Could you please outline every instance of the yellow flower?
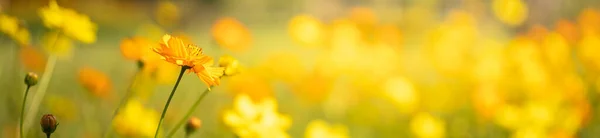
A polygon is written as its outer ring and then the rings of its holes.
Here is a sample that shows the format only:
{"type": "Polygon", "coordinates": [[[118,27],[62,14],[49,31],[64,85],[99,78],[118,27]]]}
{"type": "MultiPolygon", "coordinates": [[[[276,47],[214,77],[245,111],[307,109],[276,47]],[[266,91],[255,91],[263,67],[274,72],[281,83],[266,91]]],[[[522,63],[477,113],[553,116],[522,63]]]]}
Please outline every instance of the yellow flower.
{"type": "Polygon", "coordinates": [[[97,27],[95,23],[91,22],[89,18],[86,15],[80,14],[73,10],[60,7],[55,1],[50,1],[49,5],[40,9],[39,13],[45,26],[51,29],[58,29],[67,36],[74,39],[78,40],[84,43],[92,43],[96,41],[96,35],[97,27]]]}
{"type": "Polygon", "coordinates": [[[403,113],[409,113],[413,111],[418,106],[419,100],[419,96],[411,82],[404,78],[399,77],[395,78],[392,78],[388,80],[387,81],[384,85],[384,95],[390,98],[398,107],[403,113]]]}
{"type": "Polygon", "coordinates": [[[180,16],[179,13],[177,5],[170,1],[163,1],[159,3],[158,6],[156,10],[156,19],[159,24],[165,26],[170,26],[175,25],[178,21],[180,16]]]}
{"type": "Polygon", "coordinates": [[[136,100],[131,100],[123,107],[125,108],[120,109],[119,113],[114,119],[112,123],[116,132],[122,136],[131,137],[150,137],[154,136],[155,131],[158,124],[159,117],[157,112],[151,109],[145,108],[142,103],[136,100]]]}
{"type": "Polygon", "coordinates": [[[78,117],[77,112],[77,108],[78,110],[77,104],[73,100],[66,97],[52,96],[52,95],[47,98],[46,103],[48,104],[46,104],[51,113],[52,113],[57,117],[61,119],[61,121],[73,121],[78,117]]]}
{"type": "Polygon", "coordinates": [[[305,138],[349,138],[348,133],[348,131],[346,127],[342,125],[331,125],[326,122],[322,120],[312,120],[308,125],[305,132],[305,138]]]}
{"type": "Polygon", "coordinates": [[[277,112],[277,104],[275,100],[270,98],[259,101],[252,101],[249,96],[245,95],[237,95],[234,101],[234,107],[232,110],[228,110],[224,113],[223,120],[226,125],[232,128],[235,134],[242,138],[289,138],[289,135],[285,131],[291,126],[291,121],[289,117],[281,114],[277,112]]]}
{"type": "Polygon", "coordinates": [[[411,129],[413,133],[416,137],[425,138],[440,138],[445,137],[445,123],[444,121],[429,114],[425,113],[422,113],[415,115],[415,117],[411,120],[410,125],[411,129]]]}
{"type": "Polygon", "coordinates": [[[211,57],[202,54],[202,49],[192,44],[186,44],[179,38],[168,35],[163,35],[163,42],[161,42],[159,47],[153,49],[153,51],[161,55],[164,60],[171,63],[175,64],[179,66],[185,67],[190,69],[190,71],[195,72],[200,79],[208,86],[214,86],[220,84],[219,77],[223,75],[223,68],[219,67],[211,67],[213,60],[211,57]]]}
{"type": "Polygon", "coordinates": [[[592,34],[593,35],[598,35],[596,34],[600,33],[600,27],[598,27],[598,24],[600,24],[600,13],[598,10],[589,8],[587,9],[582,10],[578,17],[577,22],[580,28],[579,28],[581,32],[582,35],[588,35],[592,34]]]}
{"type": "Polygon", "coordinates": [[[250,46],[252,38],[249,30],[240,22],[234,18],[230,17],[224,17],[217,20],[214,24],[212,28],[212,35],[217,44],[222,47],[233,51],[240,52],[247,50],[250,46]]]}
{"type": "Polygon", "coordinates": [[[240,68],[239,61],[233,57],[228,55],[223,55],[225,56],[221,56],[218,62],[219,66],[224,68],[224,74],[225,76],[229,76],[234,75],[240,72],[240,68]]]}
{"type": "Polygon", "coordinates": [[[68,37],[58,32],[54,31],[53,32],[49,32],[45,34],[42,38],[42,44],[44,49],[51,54],[57,56],[61,57],[66,58],[70,57],[72,54],[72,46],[73,48],[72,40],[68,37]]]}
{"type": "Polygon", "coordinates": [[[109,77],[102,72],[99,71],[89,67],[84,67],[79,70],[79,82],[93,95],[100,98],[106,98],[111,94],[110,92],[112,89],[112,84],[109,77]]]}
{"type": "Polygon", "coordinates": [[[492,9],[494,14],[500,21],[504,23],[512,26],[516,26],[522,24],[525,20],[527,18],[528,12],[527,4],[521,0],[494,0],[492,3],[492,9]]]}
{"type": "Polygon", "coordinates": [[[299,15],[294,17],[290,20],[289,27],[288,26],[289,33],[293,40],[303,45],[310,46],[315,46],[321,43],[323,40],[325,36],[324,30],[324,26],[322,22],[316,18],[309,15],[299,15]]]}
{"type": "Polygon", "coordinates": [[[257,75],[258,72],[254,71],[255,72],[247,71],[249,72],[239,74],[234,77],[227,79],[227,91],[234,95],[244,94],[249,96],[252,100],[258,101],[264,99],[264,98],[273,96],[274,91],[269,82],[265,79],[257,75]]]}
{"type": "Polygon", "coordinates": [[[17,18],[10,16],[2,14],[0,14],[0,31],[1,31],[6,34],[11,35],[11,34],[15,34],[19,28],[19,22],[17,18]]]}
{"type": "Polygon", "coordinates": [[[18,44],[21,46],[28,46],[30,43],[30,36],[29,31],[25,28],[21,26],[17,18],[2,14],[0,14],[0,32],[2,32],[12,39],[18,44]]]}

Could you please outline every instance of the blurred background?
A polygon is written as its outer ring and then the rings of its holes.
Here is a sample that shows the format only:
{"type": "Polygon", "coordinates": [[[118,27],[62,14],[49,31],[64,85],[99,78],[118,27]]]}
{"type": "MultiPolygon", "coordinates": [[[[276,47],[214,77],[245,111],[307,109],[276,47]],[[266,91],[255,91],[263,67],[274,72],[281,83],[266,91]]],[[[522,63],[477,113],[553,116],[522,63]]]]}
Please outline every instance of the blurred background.
{"type": "MultiPolygon", "coordinates": [[[[160,114],[178,75],[179,67],[166,62],[153,60],[149,46],[157,46],[163,35],[170,34],[200,47],[217,62],[224,59],[236,58],[236,74],[221,78],[221,85],[214,87],[191,115],[201,120],[201,127],[189,137],[294,137],[317,138],[423,137],[428,138],[454,137],[545,138],[597,137],[600,133],[599,107],[600,75],[600,1],[594,0],[251,0],[56,0],[55,4],[47,0],[0,0],[0,94],[0,137],[18,137],[21,104],[26,86],[23,82],[26,72],[36,72],[40,77],[39,84],[31,88],[26,106],[25,137],[44,137],[37,120],[44,114],[53,113],[60,124],[52,137],[153,137],[160,114]],[[119,106],[120,112],[113,118],[113,114],[119,106]]],[[[194,74],[185,74],[174,97],[161,130],[165,134],[176,125],[207,87],[194,74]]],[[[182,137],[186,134],[182,127],[173,137],[182,137]]]]}

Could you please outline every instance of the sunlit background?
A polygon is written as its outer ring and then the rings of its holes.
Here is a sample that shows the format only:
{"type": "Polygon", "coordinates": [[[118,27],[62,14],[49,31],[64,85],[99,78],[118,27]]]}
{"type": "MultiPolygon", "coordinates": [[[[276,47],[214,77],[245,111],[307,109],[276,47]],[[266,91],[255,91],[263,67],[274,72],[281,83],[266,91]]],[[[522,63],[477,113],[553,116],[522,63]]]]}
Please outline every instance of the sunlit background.
{"type": "MultiPolygon", "coordinates": [[[[162,111],[180,70],[177,65],[164,61],[150,48],[157,47],[166,33],[203,49],[204,54],[214,58],[215,66],[229,65],[219,86],[213,87],[195,109],[191,107],[208,87],[194,73],[184,74],[159,133],[170,132],[191,108],[193,117],[201,121],[198,129],[188,137],[219,138],[365,138],[402,137],[435,138],[451,137],[462,138],[564,138],[600,136],[599,102],[600,80],[600,1],[594,0],[55,0],[0,0],[0,138],[19,138],[20,111],[27,85],[22,82],[29,71],[39,74],[39,83],[30,89],[26,103],[23,132],[25,137],[44,137],[39,121],[43,114],[54,114],[59,124],[52,138],[153,137],[162,111]],[[112,117],[118,107],[120,112],[112,117]]],[[[184,137],[186,133],[183,125],[172,137],[184,137]]]]}

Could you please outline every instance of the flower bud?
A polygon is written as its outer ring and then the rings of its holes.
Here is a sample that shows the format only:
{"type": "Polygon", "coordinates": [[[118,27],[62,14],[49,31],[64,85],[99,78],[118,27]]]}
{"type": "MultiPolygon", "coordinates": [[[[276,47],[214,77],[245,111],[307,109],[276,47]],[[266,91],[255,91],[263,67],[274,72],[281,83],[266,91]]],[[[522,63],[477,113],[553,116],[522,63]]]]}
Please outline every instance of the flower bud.
{"type": "Polygon", "coordinates": [[[200,128],[201,124],[201,120],[195,117],[191,117],[188,121],[186,125],[186,134],[188,135],[192,133],[199,128],[200,128]]]}
{"type": "Polygon", "coordinates": [[[240,68],[239,61],[233,57],[228,55],[223,55],[225,56],[221,56],[218,63],[219,65],[219,67],[223,67],[224,69],[224,76],[231,76],[236,74],[240,72],[240,68]]]}
{"type": "Polygon", "coordinates": [[[38,82],[38,75],[36,73],[31,72],[27,73],[27,74],[24,80],[24,81],[27,86],[33,86],[37,84],[38,82]]]}
{"type": "Polygon", "coordinates": [[[40,124],[43,131],[47,135],[49,135],[55,131],[58,125],[56,118],[51,114],[45,114],[41,119],[41,120],[40,124]]]}

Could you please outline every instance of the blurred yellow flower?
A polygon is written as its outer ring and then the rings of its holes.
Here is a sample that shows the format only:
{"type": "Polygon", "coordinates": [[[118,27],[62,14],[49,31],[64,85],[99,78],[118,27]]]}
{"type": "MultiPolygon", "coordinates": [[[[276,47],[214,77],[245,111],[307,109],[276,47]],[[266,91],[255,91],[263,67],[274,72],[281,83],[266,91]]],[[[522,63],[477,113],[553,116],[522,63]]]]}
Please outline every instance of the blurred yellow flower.
{"type": "Polygon", "coordinates": [[[429,46],[429,52],[435,66],[441,73],[449,75],[458,75],[465,71],[463,68],[468,66],[469,62],[467,62],[468,56],[470,52],[469,49],[473,47],[478,36],[476,30],[477,28],[475,19],[471,14],[463,11],[452,11],[440,27],[433,31],[430,35],[428,40],[429,46]]]}
{"type": "Polygon", "coordinates": [[[579,30],[580,30],[582,35],[598,35],[599,32],[600,34],[600,27],[598,27],[598,24],[600,24],[600,12],[596,9],[588,8],[583,10],[582,10],[578,17],[577,22],[579,26],[579,30]]]}
{"type": "Polygon", "coordinates": [[[403,42],[402,34],[399,28],[396,26],[392,24],[388,24],[384,25],[378,26],[376,31],[377,31],[374,37],[375,37],[376,42],[385,44],[393,47],[396,49],[402,49],[402,47],[400,47],[403,42]]]}
{"type": "Polygon", "coordinates": [[[286,131],[291,126],[291,120],[288,116],[278,113],[277,108],[277,104],[275,100],[271,98],[267,98],[260,101],[252,101],[249,96],[242,94],[235,97],[234,102],[233,109],[225,111],[223,118],[224,123],[228,126],[232,128],[234,133],[241,138],[290,138],[286,131]]]}
{"type": "Polygon", "coordinates": [[[600,35],[589,34],[588,35],[584,35],[579,43],[579,46],[577,51],[578,53],[579,58],[581,59],[582,63],[593,70],[600,70],[600,46],[599,48],[600,42],[600,35]]]}
{"type": "Polygon", "coordinates": [[[52,95],[47,97],[46,104],[45,104],[51,113],[56,116],[56,117],[61,119],[61,121],[74,121],[78,116],[78,112],[77,111],[78,107],[75,106],[79,105],[72,100],[67,97],[54,96],[52,95]]]}
{"type": "Polygon", "coordinates": [[[414,135],[415,136],[421,138],[440,138],[445,137],[446,133],[445,123],[444,120],[435,117],[427,113],[419,113],[412,118],[410,122],[410,126],[411,130],[414,135]]]}
{"type": "Polygon", "coordinates": [[[403,113],[409,113],[413,111],[418,108],[419,102],[419,95],[414,87],[414,86],[408,79],[400,77],[394,77],[387,80],[384,85],[384,96],[385,96],[391,99],[400,110],[403,113]]]}
{"type": "Polygon", "coordinates": [[[513,26],[517,26],[523,23],[526,19],[528,15],[528,8],[526,3],[522,0],[493,0],[492,5],[492,9],[495,16],[502,22],[509,25],[513,26]]]}
{"type": "Polygon", "coordinates": [[[153,51],[161,55],[164,60],[173,64],[180,66],[189,68],[191,72],[197,73],[197,75],[208,87],[212,86],[219,85],[220,81],[219,77],[223,75],[223,67],[212,67],[213,61],[211,57],[202,54],[202,49],[192,44],[186,44],[180,39],[176,37],[172,37],[171,35],[164,35],[160,47],[154,48],[153,47],[153,51]]]}
{"type": "Polygon", "coordinates": [[[220,57],[218,63],[219,67],[223,67],[224,69],[224,75],[227,76],[231,76],[236,74],[240,72],[241,70],[239,63],[239,61],[233,57],[228,55],[224,55],[220,57]]]}
{"type": "Polygon", "coordinates": [[[143,23],[145,24],[141,24],[137,29],[135,35],[138,36],[146,38],[149,40],[160,40],[165,33],[165,30],[164,30],[159,26],[155,24],[147,23],[143,23]]]}
{"type": "Polygon", "coordinates": [[[21,47],[19,53],[19,55],[21,62],[26,69],[30,71],[38,72],[39,73],[43,73],[46,65],[46,58],[44,54],[40,51],[31,46],[27,46],[25,47],[21,47]]]}
{"type": "Polygon", "coordinates": [[[259,68],[264,75],[270,79],[279,80],[289,84],[294,83],[300,81],[301,77],[305,75],[306,71],[306,68],[302,62],[301,58],[296,54],[288,52],[278,52],[276,53],[269,54],[263,62],[259,64],[259,68]]]}
{"type": "Polygon", "coordinates": [[[17,18],[3,14],[0,14],[0,31],[8,35],[14,34],[18,31],[19,27],[19,22],[17,18]]]}
{"type": "Polygon", "coordinates": [[[111,95],[112,87],[112,83],[110,79],[107,75],[100,71],[92,68],[90,67],[81,67],[79,71],[78,78],[80,83],[94,96],[101,98],[107,98],[111,95]]]}
{"type": "Polygon", "coordinates": [[[571,59],[571,50],[567,40],[561,35],[560,34],[555,32],[552,32],[545,36],[543,43],[544,49],[544,53],[545,57],[549,64],[553,69],[558,70],[567,66],[571,59]]]}
{"type": "Polygon", "coordinates": [[[92,43],[96,41],[96,35],[97,27],[95,23],[91,22],[88,16],[80,14],[73,10],[61,7],[54,1],[50,1],[47,7],[43,7],[39,9],[39,13],[45,26],[51,29],[58,29],[62,33],[69,37],[80,41],[84,43],[92,43]]]}
{"type": "Polygon", "coordinates": [[[318,19],[312,16],[308,15],[298,15],[294,17],[293,17],[289,23],[288,27],[289,33],[293,40],[299,43],[303,46],[319,46],[324,40],[326,36],[323,23],[318,19]]]}
{"type": "Polygon", "coordinates": [[[231,94],[236,95],[247,95],[254,101],[260,101],[266,98],[274,96],[274,91],[269,82],[265,79],[257,75],[258,71],[248,70],[247,72],[239,74],[234,77],[227,79],[227,89],[231,94]]]}
{"type": "Polygon", "coordinates": [[[156,10],[156,14],[155,14],[157,22],[161,25],[166,26],[172,26],[178,23],[180,17],[178,7],[173,2],[169,1],[163,1],[159,2],[156,10]]]}
{"type": "Polygon", "coordinates": [[[306,128],[305,133],[305,138],[349,138],[348,131],[346,127],[342,125],[331,125],[328,123],[322,120],[318,119],[319,120],[314,120],[310,121],[306,128]]]}
{"type": "Polygon", "coordinates": [[[128,101],[126,105],[120,109],[119,113],[114,119],[112,123],[116,132],[122,136],[131,137],[150,137],[154,136],[155,131],[158,124],[159,117],[157,112],[151,109],[144,107],[141,102],[134,99],[128,101]]]}
{"type": "Polygon", "coordinates": [[[44,49],[51,54],[59,57],[66,58],[67,58],[71,57],[73,49],[73,45],[71,39],[64,35],[58,32],[54,31],[53,32],[49,32],[45,33],[42,39],[42,44],[44,49]]]}
{"type": "Polygon", "coordinates": [[[241,52],[245,51],[250,48],[252,41],[252,37],[249,29],[236,19],[231,17],[223,17],[218,19],[213,25],[211,30],[212,36],[218,45],[226,49],[231,50],[237,52],[241,52]]]}
{"type": "Polygon", "coordinates": [[[504,99],[502,94],[498,87],[498,86],[491,84],[482,84],[475,89],[472,95],[472,104],[479,115],[485,119],[493,119],[493,118],[495,114],[498,110],[504,103],[504,99]]]}
{"type": "Polygon", "coordinates": [[[28,30],[24,27],[22,27],[17,18],[8,15],[2,14],[0,14],[0,32],[2,32],[15,41],[18,45],[22,46],[26,46],[30,45],[30,35],[28,30]]]}

